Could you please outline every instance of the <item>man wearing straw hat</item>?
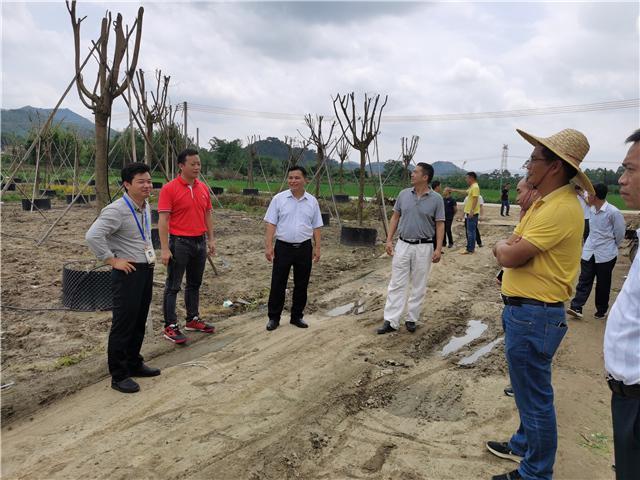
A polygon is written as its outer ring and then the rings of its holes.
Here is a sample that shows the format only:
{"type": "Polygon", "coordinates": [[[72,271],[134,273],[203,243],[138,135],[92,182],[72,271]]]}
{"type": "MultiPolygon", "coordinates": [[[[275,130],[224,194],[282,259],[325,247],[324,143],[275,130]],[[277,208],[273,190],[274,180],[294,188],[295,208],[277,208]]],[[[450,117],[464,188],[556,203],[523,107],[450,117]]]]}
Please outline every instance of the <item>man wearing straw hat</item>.
{"type": "Polygon", "coordinates": [[[557,445],[557,430],[553,391],[551,383],[551,365],[553,357],[567,331],[564,303],[571,298],[575,279],[578,273],[582,248],[583,217],[581,208],[570,182],[571,178],[589,192],[594,192],[590,181],[580,169],[580,164],[589,150],[589,144],[584,134],[572,129],[566,129],[547,138],[539,137],[517,130],[534,147],[531,157],[526,163],[528,181],[539,193],[540,197],[531,207],[517,226],[509,239],[499,241],[493,248],[493,253],[504,270],[501,290],[504,304],[502,318],[505,335],[505,352],[512,386],[520,417],[520,426],[509,442],[488,441],[487,447],[493,454],[520,463],[519,468],[506,474],[494,476],[494,480],[533,479],[551,480],[557,445]]]}

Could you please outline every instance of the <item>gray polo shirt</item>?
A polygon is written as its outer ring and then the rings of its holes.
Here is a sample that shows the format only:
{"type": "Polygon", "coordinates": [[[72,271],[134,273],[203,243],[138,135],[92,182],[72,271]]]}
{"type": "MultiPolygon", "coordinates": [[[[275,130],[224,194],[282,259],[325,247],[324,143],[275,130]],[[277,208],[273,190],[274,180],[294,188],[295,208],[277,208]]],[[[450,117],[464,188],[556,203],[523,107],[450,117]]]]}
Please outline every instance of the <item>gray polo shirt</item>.
{"type": "Polygon", "coordinates": [[[441,195],[431,189],[424,195],[418,198],[413,188],[408,188],[401,191],[398,196],[393,210],[401,214],[398,229],[398,235],[406,239],[416,239],[431,238],[435,239],[435,221],[445,221],[444,202],[441,195]]]}
{"type": "MultiPolygon", "coordinates": [[[[122,258],[138,263],[148,263],[144,253],[145,245],[133,215],[123,197],[106,206],[87,232],[85,238],[89,247],[99,260],[104,260],[115,257],[122,258]]],[[[146,213],[137,207],[133,200],[125,194],[130,203],[134,208],[137,217],[149,244],[151,243],[150,234],[151,227],[147,222],[150,218],[150,208],[148,202],[144,202],[146,213]]]]}

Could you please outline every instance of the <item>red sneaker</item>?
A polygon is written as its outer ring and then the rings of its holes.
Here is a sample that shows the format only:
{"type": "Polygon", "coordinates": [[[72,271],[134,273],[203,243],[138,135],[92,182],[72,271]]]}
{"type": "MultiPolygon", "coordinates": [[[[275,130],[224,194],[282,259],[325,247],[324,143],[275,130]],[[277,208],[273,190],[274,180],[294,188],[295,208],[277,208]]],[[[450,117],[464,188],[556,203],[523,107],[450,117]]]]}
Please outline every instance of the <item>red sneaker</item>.
{"type": "Polygon", "coordinates": [[[215,329],[214,325],[203,322],[198,316],[194,316],[192,320],[186,322],[185,329],[189,331],[198,331],[206,333],[214,333],[215,329]]]}
{"type": "Polygon", "coordinates": [[[168,340],[177,344],[181,344],[186,342],[187,338],[180,330],[177,324],[173,324],[166,327],[163,332],[165,338],[168,340]]]}

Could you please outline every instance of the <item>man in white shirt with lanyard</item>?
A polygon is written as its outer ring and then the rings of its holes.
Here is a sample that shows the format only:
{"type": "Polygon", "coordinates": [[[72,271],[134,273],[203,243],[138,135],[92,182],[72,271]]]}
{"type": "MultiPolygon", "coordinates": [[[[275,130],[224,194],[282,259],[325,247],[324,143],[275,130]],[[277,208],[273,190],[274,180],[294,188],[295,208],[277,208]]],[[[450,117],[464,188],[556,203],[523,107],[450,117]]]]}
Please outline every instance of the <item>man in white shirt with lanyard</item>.
{"type": "MultiPolygon", "coordinates": [[[[608,374],[608,383],[612,393],[611,405],[614,441],[616,480],[636,480],[640,478],[640,255],[636,255],[624,284],[614,303],[608,316],[604,340],[604,354],[605,368],[608,374]]],[[[619,181],[621,198],[630,209],[640,209],[640,128],[625,141],[632,144],[623,163],[624,172],[619,181]]]]}
{"type": "Polygon", "coordinates": [[[108,341],[108,365],[112,380],[112,388],[124,393],[136,393],[141,387],[130,377],[148,377],[160,375],[160,370],[144,364],[140,351],[144,338],[146,322],[152,295],[155,254],[151,241],[150,210],[147,200],[152,190],[152,185],[149,166],[141,163],[131,163],[122,169],[121,176],[126,193],[122,197],[104,208],[99,216],[86,233],[86,240],[90,248],[97,258],[112,266],[113,314],[111,328],[108,341]]]}
{"type": "Polygon", "coordinates": [[[307,171],[301,166],[294,166],[289,168],[287,177],[289,189],[274,196],[270,203],[264,219],[266,223],[265,242],[265,258],[273,264],[270,294],[268,302],[268,322],[266,328],[270,332],[278,328],[285,300],[285,293],[290,270],[292,266],[294,283],[290,323],[299,328],[308,328],[308,324],[302,319],[307,300],[307,290],[313,261],[318,262],[320,258],[320,231],[323,224],[319,205],[315,197],[305,191],[307,171]],[[310,242],[313,236],[314,245],[310,242]],[[274,235],[276,240],[274,245],[274,235]]]}
{"type": "Polygon", "coordinates": [[[595,194],[589,196],[590,211],[589,224],[589,234],[583,248],[581,259],[581,270],[575,296],[566,312],[577,318],[583,318],[582,310],[591,292],[594,280],[596,280],[595,301],[596,310],[595,317],[600,319],[604,318],[609,307],[609,303],[612,275],[617,260],[618,248],[624,239],[625,229],[625,223],[624,218],[618,209],[606,201],[608,190],[606,184],[600,183],[594,186],[595,194]]]}

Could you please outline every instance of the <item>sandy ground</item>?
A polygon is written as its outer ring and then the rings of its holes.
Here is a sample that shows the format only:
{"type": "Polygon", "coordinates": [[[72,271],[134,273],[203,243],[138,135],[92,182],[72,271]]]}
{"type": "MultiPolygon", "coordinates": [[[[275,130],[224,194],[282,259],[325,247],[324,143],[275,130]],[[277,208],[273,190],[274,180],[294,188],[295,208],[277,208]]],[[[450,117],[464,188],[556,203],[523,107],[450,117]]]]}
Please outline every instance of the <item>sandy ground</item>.
{"type": "MultiPolygon", "coordinates": [[[[518,424],[516,405],[501,391],[508,383],[502,345],[499,292],[494,279],[497,269],[488,246],[512,231],[516,217],[501,218],[493,206],[487,206],[487,218],[480,223],[485,245],[475,256],[459,256],[463,226],[456,224],[457,245],[433,268],[419,331],[380,336],[373,333],[381,320],[391,262],[381,248],[352,248],[339,245],[339,230],[335,224],[324,230],[323,258],[313,269],[306,319],[312,327],[303,331],[285,324],[275,332],[265,332],[265,305],[271,271],[263,256],[261,217],[228,210],[218,210],[218,277],[208,267],[202,295],[203,315],[218,326],[216,335],[191,335],[187,347],[171,345],[159,336],[161,287],[155,289],[149,332],[142,351],[152,364],[164,368],[161,377],[140,380],[142,393],[127,396],[112,390],[106,377],[105,345],[110,312],[33,312],[2,309],[2,383],[16,382],[2,392],[2,477],[7,478],[173,478],[280,479],[285,478],[476,479],[512,470],[516,464],[495,458],[484,449],[486,439],[506,440],[518,424]],[[481,320],[487,328],[479,337],[446,356],[441,353],[453,336],[463,337],[469,320],[481,320]],[[493,349],[468,366],[457,363],[493,342],[493,349]],[[231,309],[221,308],[223,299],[244,300],[250,304],[231,309]],[[61,366],[61,357],[79,359],[75,365],[61,366]],[[332,317],[330,310],[345,305],[345,313],[332,317]]],[[[610,479],[612,448],[608,390],[603,378],[602,340],[605,322],[593,319],[593,304],[586,305],[584,321],[570,321],[570,330],[556,357],[554,372],[559,429],[556,479],[610,479]]],[[[62,262],[90,256],[82,243],[82,233],[96,214],[88,206],[74,209],[44,247],[35,248],[31,239],[42,235],[46,226],[39,216],[5,205],[2,212],[2,304],[25,308],[59,306],[62,262]]],[[[630,263],[623,255],[614,270],[613,297],[618,292],[630,263]]],[[[155,278],[161,283],[165,273],[158,267],[155,278]]],[[[62,210],[47,212],[49,222],[62,210]]]]}

